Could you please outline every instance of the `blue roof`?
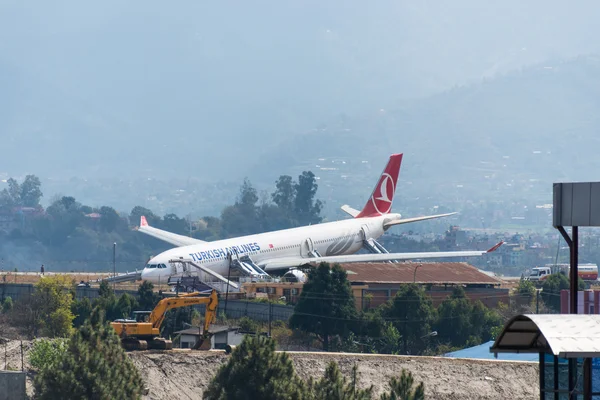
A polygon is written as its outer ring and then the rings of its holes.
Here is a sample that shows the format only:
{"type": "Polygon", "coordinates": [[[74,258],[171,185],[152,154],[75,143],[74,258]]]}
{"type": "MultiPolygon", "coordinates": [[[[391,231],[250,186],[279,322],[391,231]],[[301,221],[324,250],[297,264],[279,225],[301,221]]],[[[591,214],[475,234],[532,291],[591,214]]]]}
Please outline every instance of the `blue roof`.
{"type": "Polygon", "coordinates": [[[539,362],[539,355],[536,353],[523,353],[519,354],[515,353],[498,353],[497,359],[494,354],[490,353],[490,349],[494,343],[494,341],[490,341],[480,345],[445,354],[444,356],[452,358],[470,358],[475,359],[496,360],[519,361],[530,361],[539,362]]]}

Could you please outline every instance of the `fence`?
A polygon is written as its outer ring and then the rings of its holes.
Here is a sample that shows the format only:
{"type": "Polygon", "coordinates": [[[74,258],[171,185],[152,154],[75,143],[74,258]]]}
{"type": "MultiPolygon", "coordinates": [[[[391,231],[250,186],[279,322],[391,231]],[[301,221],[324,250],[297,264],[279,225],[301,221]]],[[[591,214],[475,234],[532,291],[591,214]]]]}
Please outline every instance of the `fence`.
{"type": "MultiPolygon", "coordinates": [[[[0,286],[0,301],[3,301],[7,297],[11,297],[13,301],[17,301],[28,298],[34,293],[34,285],[22,283],[23,284],[3,283],[0,286]]],[[[90,287],[76,287],[75,293],[77,299],[81,299],[87,296],[91,301],[99,297],[99,289],[90,287]]],[[[124,293],[128,293],[134,295],[138,294],[136,290],[125,290],[118,289],[114,292],[118,296],[124,293]]]]}
{"type": "MultiPolygon", "coordinates": [[[[294,307],[285,305],[239,300],[229,300],[225,302],[224,296],[220,296],[217,311],[217,315],[225,314],[228,319],[238,319],[243,317],[247,317],[253,320],[264,322],[279,320],[282,321],[287,321],[293,313],[294,307]]],[[[199,314],[204,314],[205,310],[205,305],[197,305],[193,307],[201,313],[199,314]]]]}
{"type": "MultiPolygon", "coordinates": [[[[225,302],[225,297],[222,293],[219,300],[218,314],[225,313],[228,318],[237,319],[245,316],[255,320],[267,322],[269,319],[287,321],[293,312],[293,306],[242,300],[233,300],[229,299],[225,302]]],[[[15,301],[25,299],[32,295],[35,287],[31,284],[24,284],[4,283],[0,285],[0,301],[3,301],[6,297],[10,297],[15,301]]],[[[75,293],[77,299],[88,298],[92,301],[98,297],[99,288],[89,287],[76,287],[75,293]]],[[[124,293],[128,293],[132,295],[136,295],[138,291],[132,290],[123,290],[117,289],[114,293],[118,296],[124,293]]],[[[202,314],[204,311],[204,305],[195,306],[202,314]]]]}

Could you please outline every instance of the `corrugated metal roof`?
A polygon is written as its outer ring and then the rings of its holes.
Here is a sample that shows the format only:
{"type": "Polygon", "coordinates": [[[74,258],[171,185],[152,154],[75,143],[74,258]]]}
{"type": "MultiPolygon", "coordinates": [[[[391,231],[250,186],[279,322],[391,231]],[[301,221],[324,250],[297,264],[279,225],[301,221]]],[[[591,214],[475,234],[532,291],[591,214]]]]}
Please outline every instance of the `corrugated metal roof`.
{"type": "Polygon", "coordinates": [[[548,352],[563,358],[586,357],[600,357],[600,315],[564,314],[529,314],[517,316],[507,323],[503,331],[490,349],[490,352],[522,352],[526,353],[539,352],[548,352]]]}
{"type": "Polygon", "coordinates": [[[479,284],[500,285],[502,282],[498,279],[481,272],[476,268],[466,263],[460,262],[424,262],[420,263],[412,262],[406,262],[404,263],[351,263],[341,264],[342,268],[346,270],[349,282],[380,283],[410,283],[414,282],[424,284],[479,284]]]}
{"type": "Polygon", "coordinates": [[[536,362],[540,360],[538,354],[526,353],[528,354],[521,354],[505,353],[499,354],[496,358],[490,351],[490,347],[494,344],[493,340],[480,345],[467,348],[444,354],[444,357],[455,358],[481,359],[492,360],[496,360],[536,362]]]}

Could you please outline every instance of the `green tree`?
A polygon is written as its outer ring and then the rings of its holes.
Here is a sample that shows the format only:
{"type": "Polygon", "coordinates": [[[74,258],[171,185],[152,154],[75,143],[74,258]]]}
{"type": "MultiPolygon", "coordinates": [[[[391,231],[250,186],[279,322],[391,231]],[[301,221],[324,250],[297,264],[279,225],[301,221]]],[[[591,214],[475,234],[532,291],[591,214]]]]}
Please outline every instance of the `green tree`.
{"type": "Polygon", "coordinates": [[[9,178],[7,181],[8,187],[1,192],[0,193],[0,206],[5,207],[13,207],[22,205],[21,196],[21,191],[19,183],[13,178],[9,178]]]}
{"type": "Polygon", "coordinates": [[[20,187],[20,194],[21,204],[26,207],[35,207],[39,206],[39,202],[43,194],[41,190],[41,184],[40,180],[37,176],[33,175],[27,175],[24,180],[20,187]]]}
{"type": "Polygon", "coordinates": [[[72,282],[65,276],[54,275],[42,278],[35,284],[32,299],[29,305],[28,312],[33,335],[36,337],[40,330],[42,334],[49,337],[68,337],[71,333],[74,316],[71,310],[71,305],[73,300],[70,291],[72,287],[72,282]]]}
{"type": "Polygon", "coordinates": [[[86,320],[88,319],[91,314],[92,310],[92,305],[88,297],[83,297],[81,300],[77,299],[73,301],[71,308],[72,312],[75,317],[73,321],[73,325],[77,328],[83,325],[86,320]]]}
{"type": "Polygon", "coordinates": [[[135,206],[131,211],[129,217],[129,222],[131,226],[139,226],[140,222],[141,216],[145,216],[146,219],[149,225],[154,226],[160,226],[160,217],[156,216],[152,211],[144,207],[140,206],[135,206]]]}
{"type": "Polygon", "coordinates": [[[69,399],[141,399],[143,388],[143,382],[140,373],[121,347],[120,340],[111,326],[105,322],[102,310],[95,308],[89,320],[69,339],[67,348],[51,368],[43,368],[34,380],[35,397],[40,400],[64,398],[67,393],[69,399]]]}
{"type": "Polygon", "coordinates": [[[115,230],[119,224],[120,218],[117,212],[111,207],[105,206],[100,207],[100,226],[103,230],[107,232],[111,232],[115,230]]]}
{"type": "Polygon", "coordinates": [[[398,354],[401,350],[402,337],[399,332],[397,328],[390,322],[385,323],[381,338],[381,339],[378,343],[378,353],[387,354],[398,354]]]}
{"type": "Polygon", "coordinates": [[[345,271],[337,263],[331,267],[326,263],[321,263],[318,267],[310,269],[307,281],[304,286],[290,320],[290,327],[314,334],[322,342],[324,351],[329,351],[329,338],[333,335],[340,335],[344,338],[357,324],[355,302],[345,271]]]}
{"type": "Polygon", "coordinates": [[[555,273],[548,276],[545,280],[543,284],[542,289],[541,296],[545,304],[554,311],[559,312],[561,300],[560,299],[560,294],[562,290],[568,290],[570,286],[568,277],[563,274],[559,273],[555,273]]]}
{"type": "Polygon", "coordinates": [[[2,303],[2,311],[5,313],[9,312],[13,307],[13,302],[11,297],[9,296],[7,296],[2,303]]]}
{"type": "Polygon", "coordinates": [[[137,305],[137,301],[135,297],[127,293],[123,293],[119,298],[117,302],[116,309],[117,307],[118,318],[129,318],[132,314],[132,312],[136,309],[137,305]]]}
{"type": "Polygon", "coordinates": [[[236,203],[244,207],[254,208],[258,201],[258,197],[257,190],[255,189],[247,178],[245,178],[240,189],[240,192],[236,203]]]}
{"type": "Polygon", "coordinates": [[[154,292],[154,286],[151,282],[147,281],[143,281],[139,286],[137,291],[138,303],[141,310],[146,311],[152,311],[160,299],[158,294],[154,292]]]}
{"type": "Polygon", "coordinates": [[[274,340],[261,336],[246,336],[240,346],[235,349],[226,364],[222,365],[204,393],[203,398],[207,400],[235,400],[260,399],[265,400],[302,399],[305,392],[305,385],[297,376],[290,358],[286,353],[276,353],[274,340]]]}
{"type": "Polygon", "coordinates": [[[516,288],[517,304],[521,306],[530,305],[534,299],[536,295],[536,289],[534,283],[521,277],[518,287],[516,288]]]}
{"type": "Polygon", "coordinates": [[[103,280],[100,284],[99,287],[98,293],[99,297],[110,297],[111,295],[115,295],[113,290],[108,282],[103,280]]]}
{"type": "Polygon", "coordinates": [[[294,201],[294,208],[296,216],[300,225],[304,225],[313,224],[321,222],[320,212],[323,206],[322,202],[319,200],[314,200],[318,187],[315,175],[309,171],[305,171],[298,177],[298,183],[295,184],[295,189],[296,195],[294,201]]]}
{"type": "Polygon", "coordinates": [[[296,185],[291,176],[283,175],[276,181],[276,190],[271,194],[271,198],[277,207],[281,214],[287,221],[287,225],[292,226],[298,225],[297,224],[295,213],[296,185]]]}
{"type": "Polygon", "coordinates": [[[110,286],[106,281],[102,281],[99,288],[99,297],[95,299],[92,305],[92,308],[97,308],[101,309],[104,313],[105,318],[110,321],[117,319],[122,317],[122,316],[118,307],[118,300],[113,290],[110,286]]]}
{"type": "Polygon", "coordinates": [[[504,324],[502,316],[495,309],[491,309],[484,305],[480,300],[472,301],[471,320],[472,333],[469,335],[474,338],[477,343],[481,343],[486,342],[495,338],[498,332],[502,330],[504,324]]]}
{"type": "Polygon", "coordinates": [[[230,236],[257,233],[260,229],[260,225],[258,221],[258,210],[257,203],[259,198],[257,192],[248,179],[244,179],[238,196],[234,205],[227,207],[222,211],[221,216],[222,227],[226,235],[230,236]]]}
{"type": "Polygon", "coordinates": [[[438,320],[435,326],[438,333],[438,338],[456,346],[464,345],[467,340],[472,339],[474,330],[472,323],[473,306],[470,300],[466,296],[464,290],[460,285],[454,288],[451,296],[442,302],[438,308],[438,320]]]}
{"type": "Polygon", "coordinates": [[[423,337],[430,333],[432,325],[435,320],[435,310],[433,306],[431,298],[426,294],[423,288],[415,284],[404,285],[397,293],[396,296],[387,303],[383,308],[383,315],[392,322],[402,337],[403,353],[408,354],[410,345],[411,354],[417,354],[423,350],[426,344],[423,341],[423,337]]]}
{"type": "Polygon", "coordinates": [[[305,400],[319,400],[323,399],[332,400],[371,400],[373,395],[373,386],[362,390],[359,386],[358,371],[357,365],[353,366],[351,377],[349,381],[342,375],[337,363],[332,360],[327,367],[324,375],[319,381],[309,381],[307,392],[305,396],[305,400]]]}
{"type": "Polygon", "coordinates": [[[54,367],[62,355],[67,349],[68,339],[48,339],[44,338],[42,339],[37,339],[33,341],[31,349],[28,354],[29,361],[32,367],[39,371],[45,368],[50,368],[54,367]]]}
{"type": "Polygon", "coordinates": [[[180,218],[176,215],[172,213],[165,215],[162,222],[159,225],[160,228],[168,231],[174,233],[181,234],[185,235],[189,233],[189,224],[184,218],[180,218]]]}
{"type": "Polygon", "coordinates": [[[403,369],[400,378],[398,379],[394,377],[389,381],[390,392],[382,394],[380,398],[382,400],[425,400],[425,391],[423,382],[421,382],[414,388],[414,379],[411,373],[403,369]]]}

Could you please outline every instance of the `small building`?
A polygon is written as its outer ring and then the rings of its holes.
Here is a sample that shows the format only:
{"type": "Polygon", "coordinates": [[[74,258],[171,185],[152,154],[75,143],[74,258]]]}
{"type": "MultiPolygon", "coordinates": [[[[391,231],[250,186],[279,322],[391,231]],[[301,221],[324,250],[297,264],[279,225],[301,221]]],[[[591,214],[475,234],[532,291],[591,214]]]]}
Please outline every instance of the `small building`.
{"type": "MultiPolygon", "coordinates": [[[[209,332],[211,335],[211,349],[224,349],[228,345],[239,345],[242,341],[245,335],[239,331],[239,327],[221,326],[216,325],[209,328],[209,332]]],[[[202,328],[194,327],[186,329],[174,333],[180,335],[180,348],[192,348],[198,340],[202,328]]]]}
{"type": "Polygon", "coordinates": [[[459,285],[463,287],[468,298],[472,300],[481,300],[487,307],[497,307],[500,302],[508,304],[509,300],[509,290],[501,287],[503,283],[500,279],[489,275],[464,262],[405,262],[401,263],[352,263],[342,264],[342,268],[346,270],[349,280],[354,288],[361,288],[361,294],[354,293],[356,298],[362,298],[362,308],[376,307],[393,298],[403,285],[414,283],[425,286],[427,294],[431,297],[435,306],[439,305],[451,294],[454,287],[459,285]]]}
{"type": "MultiPolygon", "coordinates": [[[[509,300],[509,289],[501,287],[504,282],[496,277],[491,276],[464,262],[416,262],[384,263],[346,263],[340,265],[347,273],[347,277],[350,282],[358,310],[379,306],[395,296],[403,285],[414,283],[425,286],[427,294],[431,297],[435,306],[439,305],[451,294],[454,287],[459,285],[464,287],[467,297],[473,300],[481,300],[487,307],[497,307],[500,302],[508,304],[509,300]]],[[[254,298],[263,296],[272,299],[278,299],[284,297],[288,304],[296,304],[304,284],[300,282],[275,281],[248,282],[241,285],[247,297],[254,298]]]]}
{"type": "MultiPolygon", "coordinates": [[[[582,291],[578,291],[577,310],[577,314],[600,314],[600,290],[586,290],[582,291]]],[[[561,290],[560,297],[561,314],[569,314],[570,306],[570,290],[561,290]]]]}

